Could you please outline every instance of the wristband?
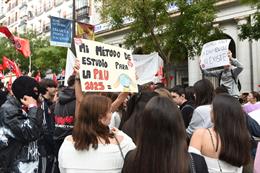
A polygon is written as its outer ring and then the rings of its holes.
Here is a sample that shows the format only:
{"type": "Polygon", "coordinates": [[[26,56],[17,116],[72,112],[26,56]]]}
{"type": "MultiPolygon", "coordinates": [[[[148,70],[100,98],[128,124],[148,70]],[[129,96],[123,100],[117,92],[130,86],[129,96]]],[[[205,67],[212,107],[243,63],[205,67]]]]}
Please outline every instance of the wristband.
{"type": "Polygon", "coordinates": [[[75,81],[76,80],[80,81],[80,77],[75,77],[75,81]]]}
{"type": "Polygon", "coordinates": [[[35,107],[37,107],[37,105],[35,104],[29,104],[28,107],[29,109],[35,107]]]}

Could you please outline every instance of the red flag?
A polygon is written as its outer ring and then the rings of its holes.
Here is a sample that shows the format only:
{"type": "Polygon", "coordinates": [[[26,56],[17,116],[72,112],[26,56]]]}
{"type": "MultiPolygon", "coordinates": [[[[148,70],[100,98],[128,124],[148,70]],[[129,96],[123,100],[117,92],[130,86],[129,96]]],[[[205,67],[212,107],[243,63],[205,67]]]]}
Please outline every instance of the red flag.
{"type": "Polygon", "coordinates": [[[15,47],[20,53],[22,53],[25,58],[27,58],[31,55],[30,46],[29,40],[17,37],[14,37],[15,47]]]}
{"type": "Polygon", "coordinates": [[[14,45],[16,49],[17,50],[21,53],[22,53],[24,57],[28,58],[31,54],[29,40],[17,37],[12,34],[7,27],[3,26],[0,26],[0,32],[2,32],[14,45]]]}
{"type": "Polygon", "coordinates": [[[14,62],[7,58],[8,57],[3,56],[2,61],[2,65],[4,70],[8,68],[10,70],[13,66],[14,68],[14,62]]]}
{"type": "Polygon", "coordinates": [[[57,77],[55,73],[53,73],[53,81],[57,84],[58,84],[57,77]]]}
{"type": "Polygon", "coordinates": [[[38,72],[34,79],[38,82],[42,81],[41,80],[41,75],[39,70],[38,72]]]}
{"type": "Polygon", "coordinates": [[[7,68],[11,71],[18,77],[22,75],[22,74],[19,68],[16,63],[7,58],[8,57],[3,56],[2,62],[3,66],[3,69],[6,69],[7,68]]]}
{"type": "Polygon", "coordinates": [[[163,77],[163,66],[160,66],[160,67],[156,74],[155,75],[155,76],[162,77],[163,77]]]}
{"type": "Polygon", "coordinates": [[[15,62],[14,61],[14,65],[15,65],[13,69],[12,70],[13,74],[14,72],[16,76],[19,77],[22,75],[22,74],[19,68],[15,62]]]}
{"type": "Polygon", "coordinates": [[[4,34],[5,34],[5,36],[11,40],[13,39],[13,35],[12,34],[6,26],[0,26],[0,32],[4,34]]]}
{"type": "Polygon", "coordinates": [[[1,71],[0,72],[0,78],[1,80],[5,78],[5,77],[1,71]]]}

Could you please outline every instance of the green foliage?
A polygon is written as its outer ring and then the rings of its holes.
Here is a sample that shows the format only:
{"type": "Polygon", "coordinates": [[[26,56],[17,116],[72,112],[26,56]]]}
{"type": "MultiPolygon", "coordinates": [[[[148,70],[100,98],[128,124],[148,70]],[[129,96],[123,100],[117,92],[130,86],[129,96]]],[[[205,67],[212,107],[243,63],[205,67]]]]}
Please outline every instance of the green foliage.
{"type": "MultiPolygon", "coordinates": [[[[64,67],[65,69],[66,57],[67,49],[62,47],[56,47],[50,46],[49,39],[46,37],[41,37],[36,34],[37,33],[31,32],[27,33],[19,36],[22,38],[27,38],[30,42],[31,55],[32,65],[32,70],[35,74],[39,69],[43,75],[47,71],[45,70],[52,69],[53,72],[57,73],[61,72],[64,67]]],[[[5,38],[1,38],[0,41],[0,63],[2,63],[2,56],[5,56],[12,60],[16,60],[15,61],[19,66],[21,70],[24,74],[28,73],[29,67],[29,58],[24,58],[23,55],[16,51],[14,47],[11,42],[7,39],[5,38]]]]}
{"type": "Polygon", "coordinates": [[[240,39],[245,40],[245,39],[258,40],[260,39],[260,10],[259,12],[260,6],[260,1],[258,0],[239,0],[243,3],[247,4],[251,4],[253,7],[257,7],[257,11],[253,16],[253,20],[251,21],[250,19],[248,23],[240,26],[240,29],[241,33],[239,35],[240,39]]]}
{"type": "Polygon", "coordinates": [[[189,3],[185,0],[123,0],[125,1],[117,0],[96,0],[106,3],[101,9],[101,12],[104,19],[110,21],[115,28],[122,27],[125,18],[133,19],[133,23],[131,23],[131,32],[127,35],[125,44],[129,47],[142,47],[144,52],[158,51],[166,64],[173,60],[183,59],[200,53],[203,44],[215,38],[220,38],[217,36],[223,33],[217,28],[213,28],[212,24],[215,17],[215,13],[216,11],[214,6],[215,0],[193,0],[193,3],[189,3]],[[173,3],[178,7],[178,11],[168,12],[169,5],[173,3]]]}

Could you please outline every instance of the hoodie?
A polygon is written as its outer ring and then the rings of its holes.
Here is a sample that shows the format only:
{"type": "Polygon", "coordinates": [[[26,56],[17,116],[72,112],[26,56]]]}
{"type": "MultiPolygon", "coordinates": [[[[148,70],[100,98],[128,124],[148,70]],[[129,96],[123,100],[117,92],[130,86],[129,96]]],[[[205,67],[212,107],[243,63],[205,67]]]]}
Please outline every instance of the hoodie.
{"type": "Polygon", "coordinates": [[[58,103],[55,106],[54,113],[55,121],[54,140],[61,140],[63,141],[65,137],[72,134],[72,130],[74,125],[75,112],[75,108],[76,102],[75,92],[74,88],[66,87],[68,88],[63,89],[59,94],[59,99],[58,103]]]}

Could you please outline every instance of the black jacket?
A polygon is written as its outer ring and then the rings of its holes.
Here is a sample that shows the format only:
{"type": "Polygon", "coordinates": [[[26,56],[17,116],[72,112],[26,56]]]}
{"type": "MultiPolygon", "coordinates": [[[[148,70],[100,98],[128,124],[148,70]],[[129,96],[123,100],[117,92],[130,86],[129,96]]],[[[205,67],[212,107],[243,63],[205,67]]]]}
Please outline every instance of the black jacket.
{"type": "Polygon", "coordinates": [[[59,100],[57,104],[55,105],[54,114],[55,121],[54,140],[56,140],[63,141],[66,136],[71,135],[73,126],[74,126],[75,111],[76,101],[75,92],[74,88],[70,88],[68,87],[64,89],[59,93],[59,100]]]}
{"type": "Polygon", "coordinates": [[[38,150],[37,141],[39,139],[42,132],[42,117],[43,113],[41,109],[35,107],[31,108],[27,111],[23,110],[20,102],[16,98],[12,96],[8,96],[7,100],[0,109],[0,172],[3,173],[8,172],[8,173],[12,172],[18,173],[23,172],[27,170],[26,172],[37,172],[39,161],[39,154],[38,150]],[[30,166],[27,165],[30,164],[30,166]]]}
{"type": "Polygon", "coordinates": [[[4,91],[0,90],[0,107],[1,107],[2,103],[3,105],[6,100],[7,99],[7,95],[8,93],[4,91]]]}

